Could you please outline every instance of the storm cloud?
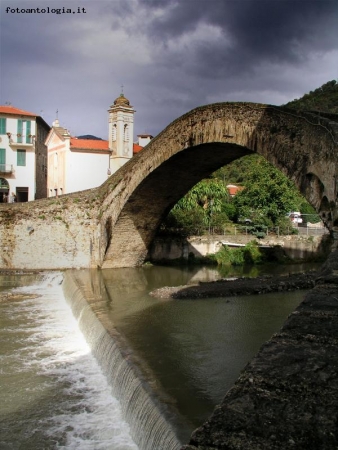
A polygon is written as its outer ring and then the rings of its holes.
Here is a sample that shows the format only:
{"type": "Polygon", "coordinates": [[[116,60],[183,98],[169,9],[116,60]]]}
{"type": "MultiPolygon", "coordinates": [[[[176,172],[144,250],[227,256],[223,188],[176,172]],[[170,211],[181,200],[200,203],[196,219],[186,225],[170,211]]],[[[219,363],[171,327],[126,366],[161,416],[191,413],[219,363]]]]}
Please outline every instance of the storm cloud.
{"type": "Polygon", "coordinates": [[[61,1],[29,0],[19,2],[3,0],[1,4],[1,69],[1,103],[10,102],[17,107],[41,114],[50,125],[58,109],[61,124],[69,129],[73,135],[92,134],[107,138],[107,110],[122,89],[137,111],[135,118],[135,134],[147,132],[155,135],[173,120],[193,108],[205,104],[222,101],[250,101],[274,104],[283,104],[338,77],[338,3],[334,0],[144,0],[87,1],[75,0],[62,2],[62,7],[72,9],[74,13],[51,14],[7,13],[5,8],[61,8],[61,1]],[[78,8],[85,9],[86,13],[78,13],[78,8]]]}

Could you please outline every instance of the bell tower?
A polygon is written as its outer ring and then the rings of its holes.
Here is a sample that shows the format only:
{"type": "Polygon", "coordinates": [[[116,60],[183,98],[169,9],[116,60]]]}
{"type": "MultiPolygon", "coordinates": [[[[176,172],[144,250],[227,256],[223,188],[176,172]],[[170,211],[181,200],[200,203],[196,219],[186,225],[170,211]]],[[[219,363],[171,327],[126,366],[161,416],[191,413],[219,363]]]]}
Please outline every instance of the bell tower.
{"type": "Polygon", "coordinates": [[[109,149],[111,150],[110,163],[110,167],[113,174],[118,169],[133,157],[133,135],[134,115],[135,111],[126,97],[121,93],[119,97],[115,99],[113,104],[108,111],[109,115],[109,149]]]}

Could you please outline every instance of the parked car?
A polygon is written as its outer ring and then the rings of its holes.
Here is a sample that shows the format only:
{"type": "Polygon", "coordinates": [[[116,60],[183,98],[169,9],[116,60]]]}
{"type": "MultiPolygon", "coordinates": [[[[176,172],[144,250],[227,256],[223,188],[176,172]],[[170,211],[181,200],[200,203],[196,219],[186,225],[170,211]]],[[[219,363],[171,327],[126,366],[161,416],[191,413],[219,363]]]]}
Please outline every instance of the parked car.
{"type": "Polygon", "coordinates": [[[252,225],[253,223],[253,221],[252,220],[248,218],[244,218],[240,217],[238,220],[238,223],[244,223],[246,225],[252,225]]]}
{"type": "Polygon", "coordinates": [[[291,222],[298,225],[299,224],[303,223],[303,218],[302,220],[301,213],[299,212],[292,212],[288,213],[288,215],[289,219],[290,217],[291,222]]]}

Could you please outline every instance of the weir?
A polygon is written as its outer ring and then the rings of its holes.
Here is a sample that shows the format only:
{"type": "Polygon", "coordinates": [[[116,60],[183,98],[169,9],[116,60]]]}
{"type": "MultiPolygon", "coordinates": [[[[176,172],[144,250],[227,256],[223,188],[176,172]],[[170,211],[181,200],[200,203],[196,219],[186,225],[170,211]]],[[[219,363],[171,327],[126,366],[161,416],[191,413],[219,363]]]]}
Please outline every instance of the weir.
{"type": "Polygon", "coordinates": [[[94,355],[101,366],[112,388],[113,394],[120,402],[124,418],[130,425],[132,437],[141,450],[179,450],[181,444],[174,427],[174,415],[161,402],[138,369],[133,364],[125,343],[122,345],[122,338],[110,323],[109,330],[86,301],[95,297],[95,286],[87,287],[85,282],[85,278],[81,278],[81,272],[66,272],[64,276],[63,287],[64,294],[72,309],[74,316],[78,320],[80,328],[91,348],[94,355]]]}

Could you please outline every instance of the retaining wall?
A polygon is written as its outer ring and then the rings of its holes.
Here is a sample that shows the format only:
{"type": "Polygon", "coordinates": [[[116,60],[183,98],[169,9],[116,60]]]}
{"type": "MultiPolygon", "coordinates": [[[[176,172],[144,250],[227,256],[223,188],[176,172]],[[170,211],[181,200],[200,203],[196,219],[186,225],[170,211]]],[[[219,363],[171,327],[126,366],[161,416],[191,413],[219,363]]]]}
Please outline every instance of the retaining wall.
{"type": "MultiPolygon", "coordinates": [[[[188,238],[176,238],[160,237],[155,239],[151,247],[148,257],[149,261],[158,262],[168,260],[183,259],[187,260],[192,255],[196,258],[207,256],[209,254],[213,254],[220,250],[223,242],[239,244],[246,244],[255,239],[253,235],[217,235],[213,236],[196,236],[188,238]]],[[[292,235],[280,237],[270,237],[258,241],[262,246],[279,246],[287,257],[295,260],[299,260],[319,258],[327,256],[329,251],[330,239],[330,235],[316,236],[301,236],[292,235]]]]}

